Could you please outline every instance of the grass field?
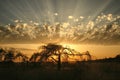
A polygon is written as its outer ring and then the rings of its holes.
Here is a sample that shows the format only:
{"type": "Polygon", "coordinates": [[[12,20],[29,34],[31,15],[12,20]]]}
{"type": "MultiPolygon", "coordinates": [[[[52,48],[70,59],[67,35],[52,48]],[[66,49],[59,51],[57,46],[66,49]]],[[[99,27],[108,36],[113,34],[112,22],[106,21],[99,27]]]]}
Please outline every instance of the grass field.
{"type": "Polygon", "coordinates": [[[79,62],[75,63],[62,63],[62,67],[61,70],[57,70],[57,65],[52,63],[42,63],[44,64],[36,63],[0,63],[0,80],[120,80],[120,62],[79,62]]]}

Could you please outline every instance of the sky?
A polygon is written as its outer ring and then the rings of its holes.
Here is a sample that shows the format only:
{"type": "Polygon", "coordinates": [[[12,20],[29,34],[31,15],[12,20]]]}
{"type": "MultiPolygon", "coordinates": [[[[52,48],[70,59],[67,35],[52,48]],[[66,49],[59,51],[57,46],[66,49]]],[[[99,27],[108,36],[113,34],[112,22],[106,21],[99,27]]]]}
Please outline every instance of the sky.
{"type": "Polygon", "coordinates": [[[59,14],[59,21],[66,21],[66,20],[69,15],[77,17],[82,16],[88,16],[93,15],[91,16],[96,16],[102,13],[108,14],[110,13],[115,15],[119,15],[120,13],[120,5],[119,7],[120,1],[118,0],[0,0],[0,22],[1,24],[5,24],[12,23],[15,19],[19,19],[24,21],[27,22],[31,20],[38,22],[41,22],[45,20],[45,19],[49,19],[54,21],[52,14],[57,13],[59,14]]]}
{"type": "Polygon", "coordinates": [[[119,7],[120,0],[0,0],[0,39],[1,39],[0,43],[18,43],[23,42],[21,43],[31,42],[36,43],[34,42],[39,42],[43,43],[48,42],[61,42],[76,43],[87,44],[85,43],[94,44],[109,44],[116,45],[120,44],[120,5],[119,7]]]}
{"type": "Polygon", "coordinates": [[[0,0],[0,44],[4,43],[5,45],[9,44],[9,46],[16,47],[25,47],[32,43],[31,48],[35,47],[36,43],[42,44],[51,43],[56,43],[75,44],[70,47],[77,49],[77,51],[83,52],[87,50],[92,54],[99,57],[100,58],[108,57],[112,57],[120,53],[120,0],[0,0]],[[14,43],[14,45],[12,44],[10,43],[14,43]]]}

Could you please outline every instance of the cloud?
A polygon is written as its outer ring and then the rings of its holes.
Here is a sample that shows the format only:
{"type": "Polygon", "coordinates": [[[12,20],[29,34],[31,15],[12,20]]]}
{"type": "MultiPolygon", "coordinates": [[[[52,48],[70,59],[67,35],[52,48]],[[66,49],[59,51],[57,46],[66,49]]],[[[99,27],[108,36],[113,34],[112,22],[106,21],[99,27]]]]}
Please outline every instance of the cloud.
{"type": "MultiPolygon", "coordinates": [[[[83,43],[100,44],[120,44],[120,17],[118,16],[114,16],[110,14],[106,15],[101,15],[97,17],[94,21],[90,20],[88,20],[78,21],[77,24],[71,25],[71,23],[69,22],[64,22],[60,24],[60,23],[52,25],[48,24],[41,24],[37,23],[33,24],[35,22],[30,23],[26,23],[20,22],[17,20],[15,21],[17,21],[15,25],[12,25],[0,26],[0,37],[1,41],[5,42],[6,41],[13,41],[15,42],[20,40],[21,42],[28,41],[28,42],[32,40],[33,41],[48,41],[50,40],[55,41],[57,39],[64,41],[66,41],[78,43],[83,43]],[[109,18],[111,19],[108,19],[109,18]]],[[[87,18],[82,18],[85,19],[87,18]]]]}

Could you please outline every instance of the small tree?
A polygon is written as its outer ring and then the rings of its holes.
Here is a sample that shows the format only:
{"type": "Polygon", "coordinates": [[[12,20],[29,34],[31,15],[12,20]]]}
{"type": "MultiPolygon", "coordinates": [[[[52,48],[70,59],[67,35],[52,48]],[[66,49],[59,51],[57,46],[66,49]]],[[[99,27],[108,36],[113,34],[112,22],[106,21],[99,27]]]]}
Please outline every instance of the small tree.
{"type": "Polygon", "coordinates": [[[3,61],[9,62],[13,62],[14,56],[14,52],[11,50],[7,52],[5,56],[5,60],[3,61]]]}
{"type": "Polygon", "coordinates": [[[20,62],[24,62],[28,61],[28,57],[23,54],[20,52],[19,51],[16,55],[15,57],[14,55],[14,59],[19,58],[19,63],[20,62]],[[22,59],[21,61],[20,59],[21,57],[22,59]]]}
{"type": "Polygon", "coordinates": [[[3,56],[5,56],[6,51],[4,49],[0,48],[0,61],[3,61],[3,56]]]}
{"type": "Polygon", "coordinates": [[[120,59],[120,54],[116,55],[116,57],[114,58],[120,59]]]}

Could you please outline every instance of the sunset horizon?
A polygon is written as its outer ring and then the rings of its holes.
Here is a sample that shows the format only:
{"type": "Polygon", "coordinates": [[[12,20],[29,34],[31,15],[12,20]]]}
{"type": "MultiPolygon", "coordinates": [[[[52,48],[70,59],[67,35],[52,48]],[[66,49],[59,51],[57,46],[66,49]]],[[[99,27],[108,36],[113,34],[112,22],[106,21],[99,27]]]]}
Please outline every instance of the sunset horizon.
{"type": "Polygon", "coordinates": [[[120,0],[0,0],[0,76],[0,80],[100,80],[120,80],[120,49],[120,0]]]}

